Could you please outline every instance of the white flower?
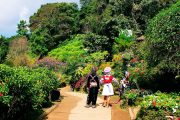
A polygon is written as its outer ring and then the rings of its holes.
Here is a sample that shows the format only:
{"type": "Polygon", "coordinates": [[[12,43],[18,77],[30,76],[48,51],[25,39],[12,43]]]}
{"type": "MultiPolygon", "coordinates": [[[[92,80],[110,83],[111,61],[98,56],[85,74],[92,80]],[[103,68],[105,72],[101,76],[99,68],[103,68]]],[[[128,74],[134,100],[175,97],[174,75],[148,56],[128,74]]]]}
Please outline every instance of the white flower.
{"type": "Polygon", "coordinates": [[[173,113],[177,112],[176,111],[176,109],[175,108],[171,108],[173,109],[173,113]]]}

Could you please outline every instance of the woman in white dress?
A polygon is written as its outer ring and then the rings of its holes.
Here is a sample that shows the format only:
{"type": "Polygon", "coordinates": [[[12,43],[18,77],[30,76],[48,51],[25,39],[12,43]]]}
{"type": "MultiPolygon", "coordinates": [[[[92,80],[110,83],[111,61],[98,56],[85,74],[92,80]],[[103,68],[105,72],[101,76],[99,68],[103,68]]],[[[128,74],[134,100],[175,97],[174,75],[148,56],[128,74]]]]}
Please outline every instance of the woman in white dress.
{"type": "Polygon", "coordinates": [[[111,68],[110,67],[106,67],[104,70],[104,74],[101,78],[100,82],[103,84],[103,88],[102,95],[104,96],[103,107],[108,106],[109,108],[110,104],[109,105],[110,102],[110,96],[114,95],[114,92],[112,84],[113,81],[117,83],[118,83],[116,79],[110,74],[111,70],[111,68]]]}

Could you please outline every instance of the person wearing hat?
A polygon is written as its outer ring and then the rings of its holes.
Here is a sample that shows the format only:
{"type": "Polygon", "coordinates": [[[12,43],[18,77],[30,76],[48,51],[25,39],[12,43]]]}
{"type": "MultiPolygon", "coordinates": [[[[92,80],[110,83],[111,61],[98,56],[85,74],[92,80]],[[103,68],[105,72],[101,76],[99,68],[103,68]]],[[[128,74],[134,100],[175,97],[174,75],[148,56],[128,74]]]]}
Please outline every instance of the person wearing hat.
{"type": "Polygon", "coordinates": [[[88,95],[87,98],[87,102],[86,107],[89,108],[91,103],[92,103],[92,108],[95,108],[96,106],[97,97],[99,89],[99,80],[96,74],[97,69],[94,67],[93,66],[91,73],[88,77],[87,86],[88,95]]]}
{"type": "Polygon", "coordinates": [[[110,67],[106,67],[103,72],[104,72],[104,75],[102,76],[100,81],[103,85],[103,89],[102,94],[104,97],[103,103],[103,107],[108,106],[109,108],[110,104],[109,105],[110,102],[110,96],[114,95],[114,92],[112,84],[113,81],[117,83],[119,82],[112,76],[110,72],[111,72],[111,68],[110,67]]]}

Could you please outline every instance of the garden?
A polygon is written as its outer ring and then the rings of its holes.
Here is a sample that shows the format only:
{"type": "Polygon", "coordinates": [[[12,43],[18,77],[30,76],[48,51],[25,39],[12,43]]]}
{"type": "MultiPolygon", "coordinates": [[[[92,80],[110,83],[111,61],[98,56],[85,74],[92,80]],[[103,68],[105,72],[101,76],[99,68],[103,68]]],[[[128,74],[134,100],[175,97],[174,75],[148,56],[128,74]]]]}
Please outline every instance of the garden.
{"type": "MultiPolygon", "coordinates": [[[[91,71],[92,67],[96,66],[99,79],[105,67],[112,67],[112,73],[120,83],[125,75],[125,71],[129,71],[130,75],[128,81],[129,83],[125,90],[124,94],[120,96],[121,102],[119,106],[122,110],[131,107],[139,107],[136,120],[167,120],[169,115],[177,120],[180,116],[180,57],[180,1],[172,0],[163,0],[159,1],[153,0],[145,1],[147,0],[119,0],[119,2],[115,0],[80,0],[81,8],[75,3],[49,3],[41,6],[29,19],[29,24],[23,20],[18,24],[18,28],[17,35],[7,38],[1,35],[0,38],[0,109],[0,115],[2,120],[17,119],[36,119],[28,117],[37,112],[37,116],[42,113],[42,109],[49,106],[53,102],[50,97],[51,91],[69,85],[73,87],[75,91],[87,92],[86,87],[87,78],[91,71]],[[27,27],[30,29],[29,33],[27,27]]],[[[115,90],[118,96],[119,85],[113,84],[115,90]]]]}

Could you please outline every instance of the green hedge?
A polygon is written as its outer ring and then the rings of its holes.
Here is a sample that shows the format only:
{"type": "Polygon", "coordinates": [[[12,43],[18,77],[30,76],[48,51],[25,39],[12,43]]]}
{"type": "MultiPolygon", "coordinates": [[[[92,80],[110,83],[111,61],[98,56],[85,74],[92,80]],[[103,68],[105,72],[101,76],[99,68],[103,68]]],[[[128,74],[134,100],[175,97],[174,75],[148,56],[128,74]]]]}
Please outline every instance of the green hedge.
{"type": "Polygon", "coordinates": [[[4,108],[0,110],[2,120],[3,119],[18,119],[18,118],[22,113],[26,113],[32,110],[39,110],[42,108],[43,104],[45,104],[50,101],[48,101],[49,92],[53,89],[57,88],[59,84],[59,83],[55,75],[50,71],[44,68],[30,69],[23,67],[15,68],[0,64],[0,108],[4,108]]]}
{"type": "Polygon", "coordinates": [[[156,16],[151,20],[148,26],[146,33],[147,39],[148,39],[146,48],[150,51],[148,52],[147,56],[149,61],[150,66],[154,67],[157,66],[163,69],[166,68],[167,68],[171,71],[176,71],[176,70],[180,69],[179,59],[180,53],[179,49],[180,37],[179,31],[180,31],[180,7],[180,1],[178,2],[167,9],[162,11],[156,16]]]}

